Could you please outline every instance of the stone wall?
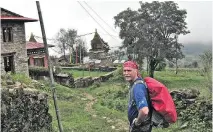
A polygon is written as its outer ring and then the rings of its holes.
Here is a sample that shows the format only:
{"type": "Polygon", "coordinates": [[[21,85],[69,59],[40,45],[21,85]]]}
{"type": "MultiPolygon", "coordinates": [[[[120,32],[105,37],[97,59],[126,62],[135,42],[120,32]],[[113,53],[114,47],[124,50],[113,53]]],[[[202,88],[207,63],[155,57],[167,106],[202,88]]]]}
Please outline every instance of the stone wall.
{"type": "Polygon", "coordinates": [[[4,57],[6,53],[14,53],[14,62],[15,72],[18,73],[23,73],[27,75],[29,74],[28,67],[28,62],[26,46],[25,33],[25,29],[24,22],[15,23],[13,22],[1,22],[1,28],[6,27],[12,27],[13,37],[13,41],[11,42],[3,42],[3,37],[2,28],[1,31],[1,73],[3,74],[5,73],[4,66],[4,61],[3,57],[4,57]]]}
{"type": "Polygon", "coordinates": [[[14,82],[10,80],[6,80],[6,85],[2,86],[1,89],[1,131],[4,132],[48,132],[52,131],[52,118],[50,114],[48,112],[49,108],[47,102],[47,97],[48,95],[44,93],[40,93],[40,92],[34,89],[28,88],[28,86],[24,84],[22,84],[18,82],[14,82]]]}
{"type": "Polygon", "coordinates": [[[105,82],[105,81],[109,80],[109,78],[113,77],[113,72],[109,72],[111,73],[108,73],[99,77],[93,77],[87,76],[89,77],[78,78],[74,79],[72,76],[65,74],[61,75],[63,74],[58,75],[60,74],[53,76],[55,77],[55,81],[60,84],[66,86],[73,88],[83,88],[88,87],[94,84],[95,83],[105,82]]]}
{"type": "Polygon", "coordinates": [[[173,98],[175,103],[178,116],[178,118],[181,122],[181,128],[193,127],[191,128],[196,129],[198,129],[195,127],[200,127],[198,128],[204,127],[201,129],[212,129],[212,100],[210,99],[208,100],[204,98],[199,97],[200,92],[198,90],[194,89],[182,89],[184,90],[174,91],[173,91],[170,93],[173,98]]]}
{"type": "Polygon", "coordinates": [[[113,63],[111,57],[108,55],[109,54],[102,50],[98,51],[89,51],[89,58],[92,59],[101,60],[100,64],[98,65],[107,66],[113,66],[113,63]]]}

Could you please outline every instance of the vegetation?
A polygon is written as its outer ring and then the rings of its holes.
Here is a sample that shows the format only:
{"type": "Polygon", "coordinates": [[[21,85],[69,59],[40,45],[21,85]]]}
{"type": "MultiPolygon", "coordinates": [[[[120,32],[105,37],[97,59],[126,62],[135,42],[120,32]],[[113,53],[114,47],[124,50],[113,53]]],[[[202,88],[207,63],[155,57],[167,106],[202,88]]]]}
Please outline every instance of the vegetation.
{"type": "Polygon", "coordinates": [[[56,36],[56,40],[55,40],[59,48],[61,53],[63,53],[63,57],[66,62],[70,62],[71,59],[71,64],[72,63],[76,62],[76,57],[78,63],[83,60],[83,56],[86,56],[87,54],[87,50],[85,45],[85,41],[82,39],[77,37],[77,30],[73,29],[65,29],[61,28],[57,34],[56,36]],[[72,59],[66,57],[66,52],[68,49],[69,53],[72,53],[72,59]],[[76,48],[74,48],[74,44],[76,44],[76,48]],[[77,54],[77,58],[76,56],[77,54]]]}
{"type": "MultiPolygon", "coordinates": [[[[128,84],[124,82],[121,74],[123,70],[118,70],[115,74],[115,76],[107,82],[102,83],[98,85],[86,88],[72,89],[56,84],[57,100],[61,117],[61,121],[65,132],[75,131],[80,132],[103,132],[116,131],[121,132],[128,131],[127,109],[128,95],[128,84]]],[[[164,71],[156,71],[156,79],[162,82],[171,90],[185,89],[192,88],[198,89],[201,93],[200,98],[205,96],[206,100],[211,100],[211,94],[203,84],[205,81],[205,77],[201,75],[199,69],[191,69],[187,70],[181,69],[178,75],[175,74],[175,70],[167,69],[164,71]]],[[[153,132],[169,132],[178,131],[182,132],[193,131],[199,131],[207,130],[208,126],[207,127],[204,120],[200,121],[197,114],[192,114],[197,112],[198,109],[192,108],[191,107],[181,113],[184,114],[185,120],[189,120],[194,119],[189,123],[191,123],[190,127],[186,128],[180,128],[186,122],[182,122],[180,116],[177,123],[173,124],[168,128],[164,129],[154,128],[153,132]],[[197,126],[202,123],[202,127],[198,129],[197,126]]],[[[49,94],[49,98],[50,112],[53,117],[53,122],[54,130],[57,131],[57,123],[51,91],[47,88],[46,89],[49,94]]],[[[142,73],[143,77],[147,76],[148,74],[142,73]]],[[[42,82],[48,87],[47,82],[42,82]]],[[[196,103],[194,107],[200,104],[196,103]]]]}
{"type": "Polygon", "coordinates": [[[97,77],[105,74],[108,72],[96,71],[88,71],[84,70],[86,71],[80,70],[82,71],[77,70],[63,69],[62,72],[67,73],[71,73],[74,78],[83,77],[89,76],[93,77],[97,77]]]}
{"type": "Polygon", "coordinates": [[[172,1],[168,1],[162,2],[154,1],[152,2],[140,2],[140,7],[138,11],[134,11],[129,8],[121,12],[116,16],[114,17],[115,21],[115,26],[119,27],[120,31],[119,35],[122,40],[123,38],[123,44],[121,48],[127,48],[128,54],[134,54],[133,58],[137,60],[139,64],[142,64],[144,57],[146,57],[148,61],[149,67],[149,76],[154,77],[154,72],[158,64],[166,58],[167,60],[180,59],[184,57],[181,50],[183,46],[182,44],[177,42],[178,35],[184,35],[188,33],[187,27],[187,23],[185,22],[187,11],[180,9],[176,3],[172,1]]]}

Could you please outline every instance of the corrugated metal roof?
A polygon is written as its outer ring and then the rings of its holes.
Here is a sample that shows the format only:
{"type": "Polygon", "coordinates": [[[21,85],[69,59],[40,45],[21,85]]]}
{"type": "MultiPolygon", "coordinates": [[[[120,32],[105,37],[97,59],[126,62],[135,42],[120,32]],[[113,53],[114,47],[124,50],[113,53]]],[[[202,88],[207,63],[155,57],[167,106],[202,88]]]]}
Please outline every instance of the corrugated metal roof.
{"type": "MultiPolygon", "coordinates": [[[[44,44],[43,43],[35,42],[27,42],[26,47],[26,49],[33,49],[44,48],[44,44]]],[[[52,45],[48,44],[48,47],[54,47],[54,45],[52,45]]]]}
{"type": "Polygon", "coordinates": [[[13,16],[0,16],[1,21],[10,21],[8,20],[13,21],[19,21],[30,22],[34,22],[39,20],[30,18],[25,17],[13,16]]]}

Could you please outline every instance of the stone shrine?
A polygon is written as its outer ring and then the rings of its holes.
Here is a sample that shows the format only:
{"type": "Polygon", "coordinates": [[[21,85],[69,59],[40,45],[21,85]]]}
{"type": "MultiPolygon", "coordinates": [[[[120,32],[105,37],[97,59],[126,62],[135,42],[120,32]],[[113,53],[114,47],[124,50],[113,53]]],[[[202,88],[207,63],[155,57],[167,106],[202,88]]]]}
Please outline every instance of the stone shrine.
{"type": "Polygon", "coordinates": [[[94,37],[91,41],[91,49],[89,51],[89,59],[92,60],[96,61],[99,60],[100,62],[99,66],[112,66],[113,62],[112,64],[112,60],[111,58],[108,54],[109,49],[110,50],[109,46],[107,42],[104,42],[104,41],[97,32],[97,30],[96,28],[94,37]]]}

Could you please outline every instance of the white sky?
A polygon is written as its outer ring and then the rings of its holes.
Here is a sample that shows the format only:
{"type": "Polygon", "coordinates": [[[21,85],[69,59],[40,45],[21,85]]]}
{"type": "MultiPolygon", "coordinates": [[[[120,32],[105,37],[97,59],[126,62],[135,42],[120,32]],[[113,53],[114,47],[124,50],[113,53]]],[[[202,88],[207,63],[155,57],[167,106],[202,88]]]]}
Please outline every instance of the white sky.
{"type": "MultiPolygon", "coordinates": [[[[53,38],[59,30],[61,28],[73,28],[77,30],[79,35],[90,33],[95,31],[95,27],[96,28],[101,37],[108,43],[110,47],[115,47],[121,45],[121,41],[118,36],[119,36],[119,29],[114,28],[114,21],[113,17],[117,15],[120,12],[130,7],[131,9],[136,10],[139,8],[139,1],[105,1],[101,2],[95,1],[86,1],[89,6],[93,8],[101,17],[109,25],[116,30],[116,33],[103,22],[87,7],[83,1],[80,1],[81,3],[91,14],[104,28],[109,33],[115,37],[111,38],[87,13],[80,5],[77,1],[46,1],[40,1],[40,5],[43,17],[45,29],[46,34],[47,38],[53,38]]],[[[206,2],[198,1],[175,1],[181,9],[187,9],[187,16],[186,21],[188,25],[188,29],[192,32],[184,36],[179,36],[179,41],[185,44],[192,42],[199,42],[204,44],[212,42],[212,1],[204,1],[206,2]]],[[[35,1],[11,1],[0,1],[0,6],[11,11],[24,16],[37,19],[39,18],[35,1]]],[[[39,21],[36,22],[25,23],[26,37],[28,40],[31,32],[38,36],[42,36],[39,21]]],[[[86,39],[88,49],[90,49],[90,42],[94,35],[93,34],[81,38],[86,39]]],[[[49,53],[54,54],[54,52],[52,51],[49,53]]]]}

